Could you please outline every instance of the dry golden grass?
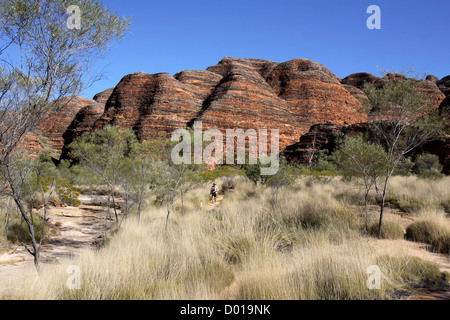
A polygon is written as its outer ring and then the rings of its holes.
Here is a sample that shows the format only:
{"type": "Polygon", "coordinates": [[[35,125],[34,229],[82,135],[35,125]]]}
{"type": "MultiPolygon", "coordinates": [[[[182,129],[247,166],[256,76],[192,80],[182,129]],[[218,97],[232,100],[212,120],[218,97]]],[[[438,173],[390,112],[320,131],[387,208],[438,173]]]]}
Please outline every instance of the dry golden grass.
{"type": "MultiPolygon", "coordinates": [[[[151,207],[142,216],[140,223],[130,217],[117,234],[113,235],[104,247],[97,251],[85,250],[82,254],[59,265],[45,265],[41,276],[37,276],[33,269],[8,278],[0,275],[0,298],[29,299],[258,299],[388,299],[397,290],[425,280],[437,282],[440,276],[440,270],[429,263],[397,253],[393,256],[379,254],[370,242],[362,235],[360,218],[352,209],[352,201],[359,189],[357,185],[334,178],[328,183],[312,182],[308,179],[299,179],[293,187],[280,190],[277,203],[273,205],[274,190],[263,186],[257,186],[241,177],[234,180],[235,189],[226,192],[223,201],[216,207],[207,207],[209,184],[202,184],[185,194],[183,213],[178,201],[170,220],[168,232],[164,232],[165,210],[151,207]],[[367,286],[368,266],[378,265],[382,273],[381,290],[370,290],[367,286]],[[66,271],[69,264],[80,267],[81,290],[69,290],[66,283],[69,276],[66,271]]],[[[421,181],[408,178],[404,181],[396,178],[393,187],[399,196],[425,198],[413,184],[418,183],[427,191],[433,188],[429,185],[422,185],[421,181]]],[[[449,179],[443,181],[432,201],[436,203],[448,195],[445,185],[449,179]]],[[[438,218],[441,224],[449,225],[448,219],[441,213],[438,218]]],[[[218,184],[222,186],[223,180],[219,179],[218,184]]]]}
{"type": "Polygon", "coordinates": [[[416,213],[424,209],[429,209],[450,210],[450,176],[447,176],[441,179],[433,180],[421,179],[414,176],[402,177],[404,176],[396,176],[391,179],[390,186],[390,192],[389,197],[394,198],[400,208],[407,212],[416,213]]]}

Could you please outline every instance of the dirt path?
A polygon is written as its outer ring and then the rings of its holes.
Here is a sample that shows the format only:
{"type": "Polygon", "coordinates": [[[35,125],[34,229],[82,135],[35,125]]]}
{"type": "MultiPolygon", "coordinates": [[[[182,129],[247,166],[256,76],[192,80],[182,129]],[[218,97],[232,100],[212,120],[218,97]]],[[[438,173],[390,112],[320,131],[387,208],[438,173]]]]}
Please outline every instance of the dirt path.
{"type": "MultiPolygon", "coordinates": [[[[51,207],[48,212],[48,223],[59,231],[56,235],[49,236],[46,243],[41,247],[41,265],[58,263],[63,258],[71,257],[87,247],[93,247],[101,242],[107,226],[106,213],[106,209],[97,204],[102,200],[88,196],[80,197],[82,203],[80,207],[51,207]]],[[[33,264],[33,257],[20,245],[10,250],[0,253],[0,276],[7,275],[12,271],[18,267],[25,267],[33,264]]]]}
{"type": "MultiPolygon", "coordinates": [[[[379,240],[379,239],[372,238],[368,240],[373,246],[378,253],[395,255],[396,253],[403,254],[407,254],[412,256],[416,256],[424,260],[432,263],[438,266],[443,271],[450,272],[450,255],[435,253],[430,250],[430,246],[424,243],[414,242],[402,239],[395,240],[383,239],[379,240]]],[[[402,228],[405,234],[408,226],[415,221],[414,217],[402,213],[395,209],[390,208],[386,208],[384,221],[392,221],[398,223],[402,228]]],[[[371,208],[369,215],[373,218],[378,218],[378,207],[375,206],[371,208]]]]}
{"type": "Polygon", "coordinates": [[[217,198],[215,202],[211,201],[208,201],[207,206],[207,211],[212,210],[218,207],[222,201],[224,197],[224,195],[217,195],[217,198]]]}

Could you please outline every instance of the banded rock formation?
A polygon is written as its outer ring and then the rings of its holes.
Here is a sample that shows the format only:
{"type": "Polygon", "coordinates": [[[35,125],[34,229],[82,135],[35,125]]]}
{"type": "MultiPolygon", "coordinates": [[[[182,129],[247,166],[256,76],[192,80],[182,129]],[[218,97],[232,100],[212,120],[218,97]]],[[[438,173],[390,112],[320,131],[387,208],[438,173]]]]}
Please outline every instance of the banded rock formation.
{"type": "Polygon", "coordinates": [[[58,111],[42,120],[35,132],[36,134],[45,136],[51,143],[51,152],[56,155],[60,155],[65,142],[63,136],[64,133],[79,111],[86,106],[95,103],[93,100],[77,96],[72,98],[62,98],[59,102],[58,111]]]}
{"type": "MultiPolygon", "coordinates": [[[[306,165],[311,164],[312,158],[317,151],[322,150],[326,150],[330,153],[336,149],[337,145],[337,138],[342,134],[346,135],[360,133],[364,134],[370,131],[370,123],[359,123],[346,126],[342,126],[333,124],[320,124],[312,126],[309,132],[301,136],[298,142],[286,147],[282,154],[289,161],[297,162],[306,165]]],[[[443,172],[450,175],[450,136],[445,136],[440,139],[436,139],[425,144],[420,148],[419,152],[423,151],[435,154],[439,157],[440,162],[443,166],[443,172]]]]}
{"type": "MultiPolygon", "coordinates": [[[[296,59],[281,63],[258,59],[245,59],[226,57],[217,64],[204,70],[184,70],[173,76],[167,73],[150,74],[141,72],[134,73],[123,77],[117,86],[96,94],[92,100],[78,97],[71,102],[57,115],[41,124],[35,134],[45,135],[53,144],[52,148],[55,154],[62,152],[62,158],[68,157],[68,145],[81,134],[102,128],[108,124],[124,126],[133,129],[140,141],[150,140],[154,138],[162,131],[168,135],[176,129],[192,126],[197,119],[203,122],[203,130],[218,129],[224,133],[228,129],[268,129],[278,129],[280,133],[280,148],[291,154],[308,147],[308,139],[314,136],[318,144],[326,144],[331,135],[324,132],[336,126],[336,131],[346,131],[359,130],[360,125],[368,120],[361,102],[366,96],[361,90],[366,82],[382,84],[384,80],[369,73],[355,73],[341,80],[323,65],[308,59],[296,59]]],[[[440,80],[430,75],[424,83],[424,91],[430,95],[437,107],[442,103],[449,76],[440,80]]],[[[28,136],[28,140],[39,153],[36,137],[28,136]]]]}
{"type": "MultiPolygon", "coordinates": [[[[241,59],[228,57],[203,71],[185,70],[172,76],[166,73],[150,74],[139,72],[125,76],[114,89],[107,101],[104,112],[93,125],[81,122],[78,124],[84,128],[91,126],[92,130],[101,128],[108,124],[120,125],[134,129],[140,141],[149,140],[157,136],[160,131],[170,134],[173,130],[192,125],[197,119],[202,121],[204,130],[211,129],[220,129],[223,133],[227,129],[278,129],[280,133],[280,144],[281,148],[293,143],[315,123],[328,122],[344,125],[367,120],[360,103],[340,82],[336,76],[321,64],[307,59],[298,59],[280,63],[257,59],[241,59]]],[[[69,142],[74,138],[67,135],[69,142]]]]}

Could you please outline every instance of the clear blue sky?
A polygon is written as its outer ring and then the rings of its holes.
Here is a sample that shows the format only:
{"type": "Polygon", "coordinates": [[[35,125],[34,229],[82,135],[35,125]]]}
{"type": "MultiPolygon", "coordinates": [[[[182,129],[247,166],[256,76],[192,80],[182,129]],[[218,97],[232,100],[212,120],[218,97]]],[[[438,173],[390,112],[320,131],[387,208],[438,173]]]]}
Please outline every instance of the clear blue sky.
{"type": "Polygon", "coordinates": [[[139,71],[150,73],[167,72],[171,74],[187,69],[202,70],[216,63],[226,56],[245,58],[258,58],[281,62],[297,58],[308,58],[323,64],[341,78],[356,72],[369,72],[379,76],[378,68],[399,70],[412,67],[417,71],[435,75],[440,78],[450,74],[450,0],[397,0],[393,1],[377,0],[325,0],[320,1],[286,0],[230,0],[226,1],[210,0],[167,0],[163,1],[143,0],[103,0],[104,5],[121,16],[133,18],[131,32],[113,48],[106,58],[98,62],[96,67],[105,72],[108,79],[98,82],[83,94],[91,99],[95,93],[114,86],[127,74],[139,71]],[[381,30],[370,30],[365,26],[370,14],[366,13],[368,6],[374,4],[381,8],[381,30]]]}

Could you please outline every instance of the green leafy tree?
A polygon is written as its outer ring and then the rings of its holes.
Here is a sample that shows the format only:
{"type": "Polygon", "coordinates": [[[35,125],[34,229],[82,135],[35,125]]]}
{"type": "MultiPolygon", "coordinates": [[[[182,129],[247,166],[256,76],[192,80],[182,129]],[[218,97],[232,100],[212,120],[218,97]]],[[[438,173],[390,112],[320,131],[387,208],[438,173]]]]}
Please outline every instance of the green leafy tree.
{"type": "Polygon", "coordinates": [[[261,169],[263,166],[259,160],[260,159],[258,159],[256,164],[250,164],[248,163],[242,166],[245,174],[249,180],[250,180],[256,184],[260,183],[265,184],[267,181],[269,177],[268,175],[264,175],[261,173],[261,169]]]}
{"type": "Polygon", "coordinates": [[[129,189],[125,193],[125,206],[126,210],[129,210],[128,199],[131,199],[137,206],[137,213],[138,221],[140,221],[142,210],[146,196],[152,188],[155,188],[158,173],[155,169],[155,161],[152,157],[152,152],[153,150],[151,144],[146,142],[132,144],[130,155],[124,161],[121,180],[122,184],[124,190],[129,189]]]}
{"type": "Polygon", "coordinates": [[[284,159],[280,159],[279,168],[276,174],[267,177],[266,185],[271,188],[271,205],[273,210],[278,209],[279,199],[279,195],[282,188],[291,187],[295,182],[296,177],[297,179],[296,168],[288,163],[284,159]]]}
{"type": "Polygon", "coordinates": [[[172,161],[172,150],[178,144],[167,137],[165,133],[161,132],[157,138],[150,143],[150,153],[152,157],[154,166],[153,168],[158,174],[155,178],[153,191],[157,194],[157,198],[159,199],[161,204],[164,204],[167,212],[166,218],[165,229],[166,233],[168,230],[168,225],[173,206],[177,198],[180,194],[179,191],[186,173],[188,165],[184,163],[180,164],[177,164],[172,161]]]}
{"type": "Polygon", "coordinates": [[[91,72],[93,63],[105,54],[114,40],[122,38],[128,28],[130,21],[119,17],[104,7],[99,0],[4,0],[0,5],[0,129],[0,163],[2,163],[32,127],[53,113],[63,108],[77,95],[102,76],[91,72]],[[80,16],[80,29],[67,27],[71,14],[67,12],[70,5],[78,5],[80,16]]]}
{"type": "Polygon", "coordinates": [[[390,179],[399,163],[408,154],[416,148],[437,137],[442,133],[443,124],[438,115],[438,111],[431,102],[431,98],[424,93],[423,82],[418,79],[384,72],[383,85],[366,83],[363,90],[367,97],[366,104],[372,125],[371,134],[373,140],[383,145],[388,155],[385,162],[384,183],[382,190],[382,202],[380,206],[379,229],[379,238],[381,236],[384,208],[389,183],[390,179]]]}
{"type": "MultiPolygon", "coordinates": [[[[114,40],[122,38],[128,28],[130,21],[119,17],[105,8],[99,0],[5,0],[0,3],[0,161],[5,189],[14,200],[29,229],[31,238],[34,239],[33,223],[29,218],[22,198],[24,183],[31,169],[23,169],[32,166],[20,164],[14,151],[26,134],[41,121],[66,106],[77,95],[100,76],[91,72],[93,63],[104,55],[114,40]],[[72,5],[78,6],[80,14],[80,28],[68,28],[69,14],[66,10],[72,5]]],[[[39,254],[40,246],[38,242],[33,241],[31,250],[26,249],[33,255],[36,268],[39,272],[39,254]]]]}
{"type": "Polygon", "coordinates": [[[372,188],[377,186],[377,179],[385,173],[385,164],[390,161],[389,156],[381,145],[368,142],[364,139],[363,135],[360,134],[355,136],[347,136],[336,151],[332,155],[334,161],[346,175],[362,178],[364,185],[364,204],[365,208],[364,212],[366,232],[368,229],[368,199],[369,193],[372,188]]]}
{"type": "Polygon", "coordinates": [[[56,188],[56,178],[51,175],[55,173],[52,167],[49,167],[47,163],[39,161],[39,159],[31,159],[17,149],[10,153],[7,163],[0,167],[0,174],[8,183],[8,187],[3,190],[3,193],[13,200],[20,213],[22,220],[26,223],[32,248],[29,248],[27,243],[23,242],[22,243],[26,250],[33,256],[36,269],[40,271],[39,263],[40,255],[40,250],[45,234],[45,227],[47,212],[48,202],[56,188]],[[33,209],[37,202],[37,195],[40,195],[44,211],[42,219],[42,226],[41,230],[36,230],[37,221],[33,209]]]}
{"type": "Polygon", "coordinates": [[[138,142],[133,130],[117,126],[107,125],[103,129],[90,133],[86,133],[76,139],[70,146],[72,156],[79,161],[86,171],[91,173],[91,177],[100,183],[108,186],[114,214],[117,226],[120,226],[119,215],[117,210],[116,195],[116,190],[120,185],[121,179],[124,175],[124,161],[131,153],[133,146],[138,142]]]}

